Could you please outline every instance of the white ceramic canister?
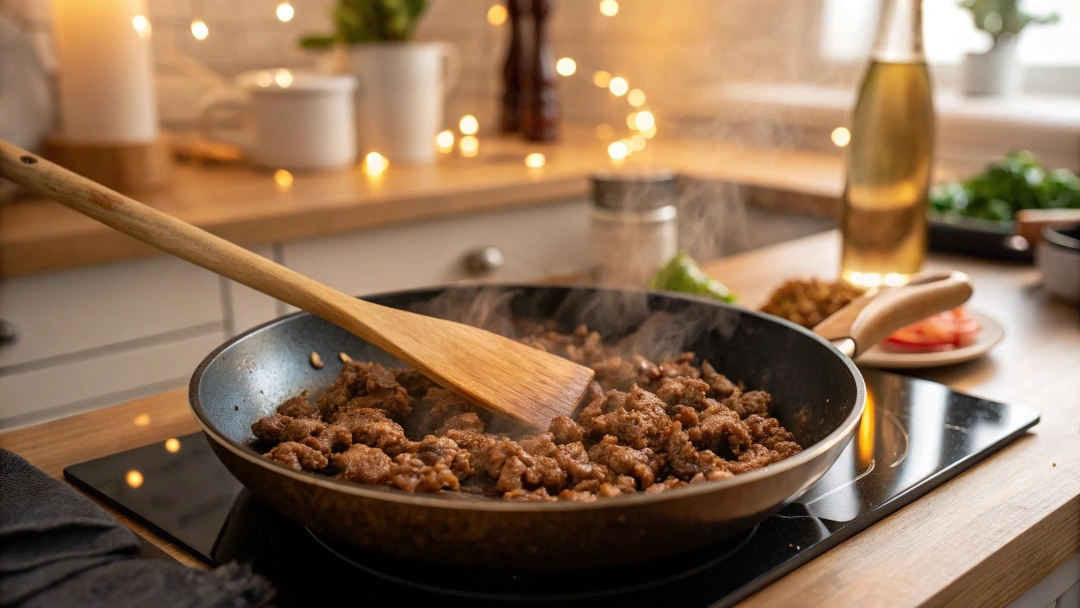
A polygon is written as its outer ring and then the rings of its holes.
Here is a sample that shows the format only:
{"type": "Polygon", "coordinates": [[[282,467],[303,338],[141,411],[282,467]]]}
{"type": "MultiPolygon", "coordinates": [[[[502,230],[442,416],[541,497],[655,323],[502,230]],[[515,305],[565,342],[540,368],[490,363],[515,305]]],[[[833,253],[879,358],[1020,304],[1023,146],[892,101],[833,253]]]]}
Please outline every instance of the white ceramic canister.
{"type": "Polygon", "coordinates": [[[593,205],[589,241],[589,251],[595,279],[599,284],[644,289],[655,272],[678,252],[678,232],[675,177],[667,171],[640,171],[636,172],[604,172],[592,176],[593,205]]]}
{"type": "Polygon", "coordinates": [[[247,95],[242,99],[216,99],[205,105],[201,113],[203,130],[208,139],[241,146],[252,163],[267,168],[297,170],[325,169],[349,166],[355,163],[357,156],[354,119],[354,92],[357,84],[353,76],[319,74],[283,69],[246,72],[237,77],[237,85],[247,95]],[[242,116],[246,125],[241,128],[223,128],[222,119],[238,113],[242,116]]]}

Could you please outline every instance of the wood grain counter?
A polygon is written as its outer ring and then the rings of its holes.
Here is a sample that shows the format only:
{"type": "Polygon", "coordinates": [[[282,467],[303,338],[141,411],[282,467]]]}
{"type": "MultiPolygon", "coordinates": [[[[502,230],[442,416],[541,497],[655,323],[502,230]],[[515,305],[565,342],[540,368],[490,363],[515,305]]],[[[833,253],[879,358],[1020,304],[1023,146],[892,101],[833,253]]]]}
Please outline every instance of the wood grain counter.
{"type": "MultiPolygon", "coordinates": [[[[296,173],[288,185],[277,184],[272,171],[254,169],[242,164],[179,163],[167,190],[134,195],[144,203],[241,245],[252,245],[418,220],[584,198],[589,194],[588,176],[595,170],[614,167],[606,152],[607,145],[590,130],[568,128],[562,142],[555,144],[531,144],[516,138],[480,137],[480,154],[475,159],[446,155],[433,164],[417,166],[393,165],[380,177],[367,176],[360,168],[312,173],[296,173]],[[538,170],[524,166],[526,153],[544,152],[547,164],[538,170]]],[[[663,167],[702,178],[739,182],[751,189],[750,195],[775,206],[780,201],[836,201],[842,185],[842,159],[839,154],[751,148],[723,143],[665,140],[662,135],[622,165],[663,167]]],[[[154,249],[48,200],[23,200],[0,207],[0,279],[155,254],[154,249]]]]}
{"type": "MultiPolygon", "coordinates": [[[[748,606],[829,605],[875,606],[894,605],[1004,605],[1080,551],[1080,372],[1080,312],[1048,298],[1038,285],[1038,274],[1031,267],[1002,265],[932,254],[928,267],[959,269],[971,275],[976,288],[971,306],[993,317],[1005,327],[1005,338],[987,358],[918,375],[988,399],[1025,403],[1041,411],[1042,421],[1030,433],[980,464],[747,599],[748,606]]],[[[198,430],[182,391],[176,391],[1,435],[0,446],[18,453],[56,477],[68,465],[198,430]]],[[[838,257],[837,234],[827,233],[718,261],[704,268],[729,285],[748,304],[757,305],[782,278],[799,275],[835,276],[838,257]]],[[[128,524],[188,564],[196,563],[191,557],[136,525],[128,524]]]]}

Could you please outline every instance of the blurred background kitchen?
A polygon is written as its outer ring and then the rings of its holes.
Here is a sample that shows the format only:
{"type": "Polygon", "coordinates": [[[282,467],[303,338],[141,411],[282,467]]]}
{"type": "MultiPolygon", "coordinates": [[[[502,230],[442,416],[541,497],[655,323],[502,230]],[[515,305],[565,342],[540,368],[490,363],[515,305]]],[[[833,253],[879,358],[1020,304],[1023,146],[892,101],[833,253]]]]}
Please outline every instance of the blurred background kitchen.
{"type": "MultiPolygon", "coordinates": [[[[368,60],[344,49],[302,48],[301,38],[333,34],[338,0],[103,0],[99,6],[130,12],[132,52],[94,40],[103,33],[73,0],[0,0],[0,137],[52,157],[159,208],[350,293],[363,294],[461,280],[518,281],[587,276],[599,258],[588,246],[597,222],[589,176],[603,169],[646,171],[662,186],[647,191],[651,208],[678,207],[677,239],[653,232],[659,251],[687,250],[698,259],[710,259],[835,227],[843,182],[850,112],[867,65],[883,2],[867,0],[595,0],[544,2],[545,105],[536,134],[504,133],[511,19],[505,3],[494,0],[435,0],[415,20],[415,41],[441,43],[446,72],[413,96],[378,69],[364,74],[357,95],[361,137],[353,139],[351,78],[368,60]],[[109,90],[125,102],[85,98],[72,105],[81,85],[57,77],[65,50],[77,73],[119,77],[109,90]],[[407,108],[422,151],[415,155],[400,134],[378,143],[371,139],[391,118],[363,115],[366,108],[407,108]],[[78,122],[91,132],[109,128],[115,116],[138,140],[133,149],[104,135],[86,145],[69,134],[78,122]],[[247,105],[272,91],[308,94],[320,102],[283,109],[247,105]],[[143,50],[151,68],[150,87],[137,78],[143,50]],[[143,124],[117,107],[149,108],[143,124]],[[429,131],[416,126],[434,115],[429,131]]],[[[198,361],[227,338],[289,311],[285,306],[208,272],[164,256],[54,204],[18,193],[10,184],[0,188],[0,428],[10,428],[183,386],[198,361]]],[[[1028,0],[1018,4],[1004,0],[925,0],[922,27],[934,90],[936,182],[965,179],[1013,150],[1027,149],[1047,167],[1080,168],[1080,1],[1028,0]]]]}

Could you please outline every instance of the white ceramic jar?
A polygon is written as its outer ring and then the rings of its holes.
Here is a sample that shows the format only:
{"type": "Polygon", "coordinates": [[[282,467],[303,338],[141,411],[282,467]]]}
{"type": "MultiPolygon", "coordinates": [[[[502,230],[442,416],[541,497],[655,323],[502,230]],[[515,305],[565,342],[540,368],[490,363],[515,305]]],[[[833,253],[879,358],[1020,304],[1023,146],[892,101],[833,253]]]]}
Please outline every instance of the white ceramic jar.
{"type": "Polygon", "coordinates": [[[354,164],[357,156],[353,97],[357,82],[352,76],[319,74],[282,69],[247,72],[237,77],[237,84],[246,94],[245,99],[218,99],[206,105],[201,114],[203,131],[208,138],[241,146],[252,163],[272,169],[307,170],[337,168],[354,164]],[[222,128],[222,117],[242,115],[247,123],[243,128],[222,128]]]}
{"type": "Polygon", "coordinates": [[[674,175],[665,171],[607,172],[593,175],[593,205],[589,241],[589,249],[595,281],[603,285],[644,289],[655,272],[678,252],[678,213],[674,204],[676,193],[674,175]]]}

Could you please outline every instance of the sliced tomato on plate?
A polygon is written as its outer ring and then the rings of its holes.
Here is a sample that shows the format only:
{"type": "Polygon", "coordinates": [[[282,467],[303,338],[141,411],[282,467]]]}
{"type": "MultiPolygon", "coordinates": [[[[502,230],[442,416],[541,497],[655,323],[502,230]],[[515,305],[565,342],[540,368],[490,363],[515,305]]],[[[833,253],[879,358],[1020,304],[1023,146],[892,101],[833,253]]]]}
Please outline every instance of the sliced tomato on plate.
{"type": "Polygon", "coordinates": [[[881,343],[881,347],[885,350],[896,352],[911,352],[916,353],[935,352],[960,348],[972,344],[981,328],[979,322],[966,314],[962,308],[956,308],[928,318],[908,326],[892,334],[881,343]]]}

